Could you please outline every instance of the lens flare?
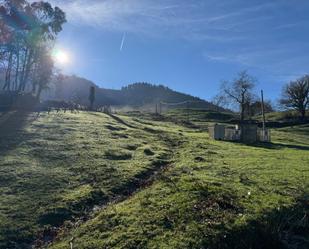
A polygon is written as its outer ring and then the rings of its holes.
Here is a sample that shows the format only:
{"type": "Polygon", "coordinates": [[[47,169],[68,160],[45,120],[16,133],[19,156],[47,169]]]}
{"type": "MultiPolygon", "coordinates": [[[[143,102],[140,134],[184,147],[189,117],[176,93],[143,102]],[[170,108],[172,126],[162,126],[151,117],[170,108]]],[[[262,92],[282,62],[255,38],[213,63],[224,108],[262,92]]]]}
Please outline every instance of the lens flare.
{"type": "Polygon", "coordinates": [[[59,49],[54,51],[53,56],[55,63],[62,65],[68,64],[70,60],[68,53],[65,51],[59,49]]]}

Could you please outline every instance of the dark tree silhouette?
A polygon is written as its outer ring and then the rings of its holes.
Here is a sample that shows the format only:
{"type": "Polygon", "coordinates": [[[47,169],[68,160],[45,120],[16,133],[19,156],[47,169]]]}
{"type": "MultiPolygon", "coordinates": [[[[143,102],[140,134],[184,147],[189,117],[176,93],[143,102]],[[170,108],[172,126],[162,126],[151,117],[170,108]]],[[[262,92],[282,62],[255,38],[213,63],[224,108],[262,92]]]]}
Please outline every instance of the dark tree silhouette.
{"type": "Polygon", "coordinates": [[[92,86],[90,88],[89,98],[90,104],[90,110],[93,110],[93,107],[95,99],[95,88],[96,87],[92,86]]]}
{"type": "Polygon", "coordinates": [[[282,97],[280,101],[281,104],[288,109],[294,109],[299,112],[300,116],[302,120],[305,118],[306,112],[309,106],[309,75],[306,75],[294,81],[293,81],[284,86],[282,94],[282,97]]]}
{"type": "MultiPolygon", "coordinates": [[[[260,100],[256,100],[250,104],[249,110],[250,116],[261,115],[262,113],[262,102],[260,100]]],[[[272,105],[271,101],[264,101],[264,112],[267,113],[275,111],[272,105]]]]}
{"type": "Polygon", "coordinates": [[[36,66],[35,74],[33,74],[32,83],[33,88],[32,90],[33,94],[35,94],[37,99],[39,99],[41,94],[43,90],[48,88],[48,84],[50,81],[52,77],[54,64],[52,59],[50,55],[47,50],[43,48],[38,55],[38,62],[36,66]]]}

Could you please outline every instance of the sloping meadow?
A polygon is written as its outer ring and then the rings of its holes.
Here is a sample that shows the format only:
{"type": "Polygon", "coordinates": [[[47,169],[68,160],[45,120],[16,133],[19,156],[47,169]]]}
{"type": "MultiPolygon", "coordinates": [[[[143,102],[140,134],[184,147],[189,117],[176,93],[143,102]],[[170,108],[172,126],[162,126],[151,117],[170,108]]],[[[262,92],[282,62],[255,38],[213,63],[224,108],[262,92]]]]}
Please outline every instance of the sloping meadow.
{"type": "Polygon", "coordinates": [[[0,137],[0,239],[0,248],[26,248],[36,240],[37,245],[43,244],[54,238],[58,232],[58,228],[64,224],[83,219],[94,209],[109,202],[122,198],[131,194],[148,181],[153,172],[164,166],[169,165],[172,147],[169,141],[160,139],[159,134],[147,131],[144,126],[138,123],[132,125],[114,117],[99,113],[53,113],[29,114],[12,113],[10,117],[0,124],[4,131],[8,125],[10,129],[2,133],[0,137]]]}
{"type": "MultiPolygon", "coordinates": [[[[153,183],[142,189],[126,200],[108,205],[104,209],[96,211],[91,218],[70,231],[66,231],[50,245],[50,248],[57,249],[67,248],[70,243],[76,248],[214,248],[308,248],[309,224],[308,214],[309,210],[309,147],[308,126],[273,130],[273,142],[268,144],[245,145],[236,143],[211,141],[207,133],[200,130],[186,127],[179,128],[170,123],[168,125],[183,141],[176,146],[172,159],[172,165],[157,175],[153,183]]],[[[142,123],[157,124],[149,118],[142,123]]]]}
{"type": "Polygon", "coordinates": [[[52,249],[77,248],[282,248],[308,248],[309,222],[308,218],[309,206],[309,132],[307,125],[272,130],[272,143],[248,145],[210,140],[206,130],[209,123],[206,113],[196,113],[193,119],[183,123],[174,120],[188,120],[187,112],[172,118],[138,114],[131,116],[82,113],[62,113],[40,114],[39,118],[26,122],[16,127],[17,133],[7,132],[1,135],[0,188],[1,193],[0,210],[0,248],[24,248],[31,243],[37,248],[47,247],[52,249]]]}

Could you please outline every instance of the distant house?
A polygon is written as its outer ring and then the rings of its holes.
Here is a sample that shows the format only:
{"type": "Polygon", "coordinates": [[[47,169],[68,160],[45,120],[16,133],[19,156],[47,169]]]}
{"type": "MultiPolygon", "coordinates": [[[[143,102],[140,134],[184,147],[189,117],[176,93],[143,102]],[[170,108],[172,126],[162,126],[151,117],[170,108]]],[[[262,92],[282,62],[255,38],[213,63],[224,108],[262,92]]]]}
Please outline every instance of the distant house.
{"type": "Polygon", "coordinates": [[[209,134],[211,138],[216,140],[233,141],[241,141],[245,143],[266,142],[270,142],[271,140],[270,131],[271,130],[267,129],[264,130],[260,128],[255,124],[244,124],[240,127],[239,125],[231,126],[223,125],[219,124],[215,124],[209,127],[209,134]]]}

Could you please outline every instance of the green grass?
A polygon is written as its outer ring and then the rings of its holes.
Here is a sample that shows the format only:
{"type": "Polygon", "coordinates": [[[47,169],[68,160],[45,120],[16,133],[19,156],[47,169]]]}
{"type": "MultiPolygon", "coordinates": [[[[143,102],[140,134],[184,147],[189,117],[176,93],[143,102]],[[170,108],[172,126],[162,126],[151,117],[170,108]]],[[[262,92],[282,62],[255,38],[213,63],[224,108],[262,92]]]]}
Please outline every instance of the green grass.
{"type": "MultiPolygon", "coordinates": [[[[62,238],[50,248],[66,248],[70,239],[74,238],[74,245],[79,248],[250,248],[281,248],[285,245],[293,246],[298,245],[302,248],[306,248],[305,236],[300,239],[298,229],[302,228],[300,222],[308,211],[309,148],[308,139],[308,126],[301,126],[294,129],[280,129],[273,131],[273,143],[267,145],[259,144],[255,146],[250,146],[234,143],[210,141],[207,134],[195,129],[183,128],[181,133],[184,143],[178,146],[173,158],[173,166],[158,176],[152,185],[140,191],[127,200],[111,205],[93,214],[93,218],[89,220],[67,234],[63,232],[62,238]],[[289,231],[289,236],[284,237],[289,231]]],[[[308,223],[305,223],[304,231],[308,231],[308,223]]],[[[168,128],[173,132],[173,126],[168,128]]]]}
{"type": "MultiPolygon", "coordinates": [[[[205,113],[198,114],[190,121],[194,126],[175,122],[167,116],[161,117],[140,114],[112,117],[101,114],[88,113],[72,114],[54,114],[48,115],[44,114],[38,119],[22,128],[17,140],[8,148],[4,138],[1,143],[0,183],[0,248],[14,247],[13,241],[19,244],[29,242],[41,232],[41,238],[51,233],[52,226],[64,223],[57,231],[57,238],[48,247],[54,249],[69,248],[69,241],[73,242],[74,248],[268,248],[308,248],[309,232],[309,126],[305,125],[272,130],[272,143],[251,145],[210,140],[206,130],[209,120],[205,113]]],[[[177,120],[185,119],[186,114],[178,112],[177,120]]]]}
{"type": "MultiPolygon", "coordinates": [[[[289,110],[285,111],[279,112],[280,111],[267,113],[265,115],[267,121],[273,122],[277,121],[278,122],[283,121],[285,122],[290,121],[290,122],[294,121],[299,121],[300,115],[296,110],[289,110]]],[[[262,116],[260,115],[258,115],[252,118],[259,120],[262,120],[262,116]]],[[[308,118],[309,113],[307,110],[306,115],[308,118]]]]}
{"type": "Polygon", "coordinates": [[[54,113],[50,115],[44,114],[34,121],[35,115],[30,116],[31,122],[26,122],[16,129],[9,129],[12,125],[19,126],[21,118],[23,121],[26,117],[17,116],[3,123],[0,144],[0,193],[1,197],[0,206],[0,248],[14,248],[15,243],[22,247],[23,243],[30,243],[36,235],[52,226],[60,225],[66,220],[83,215],[94,206],[111,200],[116,196],[126,195],[129,189],[134,189],[141,178],[160,164],[164,160],[168,162],[171,152],[169,142],[160,139],[157,135],[146,131],[140,126],[133,128],[124,125],[104,114],[87,113],[73,114],[58,114],[54,113]],[[151,155],[144,152],[151,148],[151,155]]]}
{"type": "Polygon", "coordinates": [[[232,119],[237,117],[238,116],[232,113],[227,113],[221,112],[211,111],[200,109],[173,109],[171,110],[170,110],[166,113],[164,115],[172,117],[174,117],[177,119],[188,119],[191,121],[197,122],[204,121],[214,121],[216,122],[220,120],[221,121],[228,121],[232,119]]]}

